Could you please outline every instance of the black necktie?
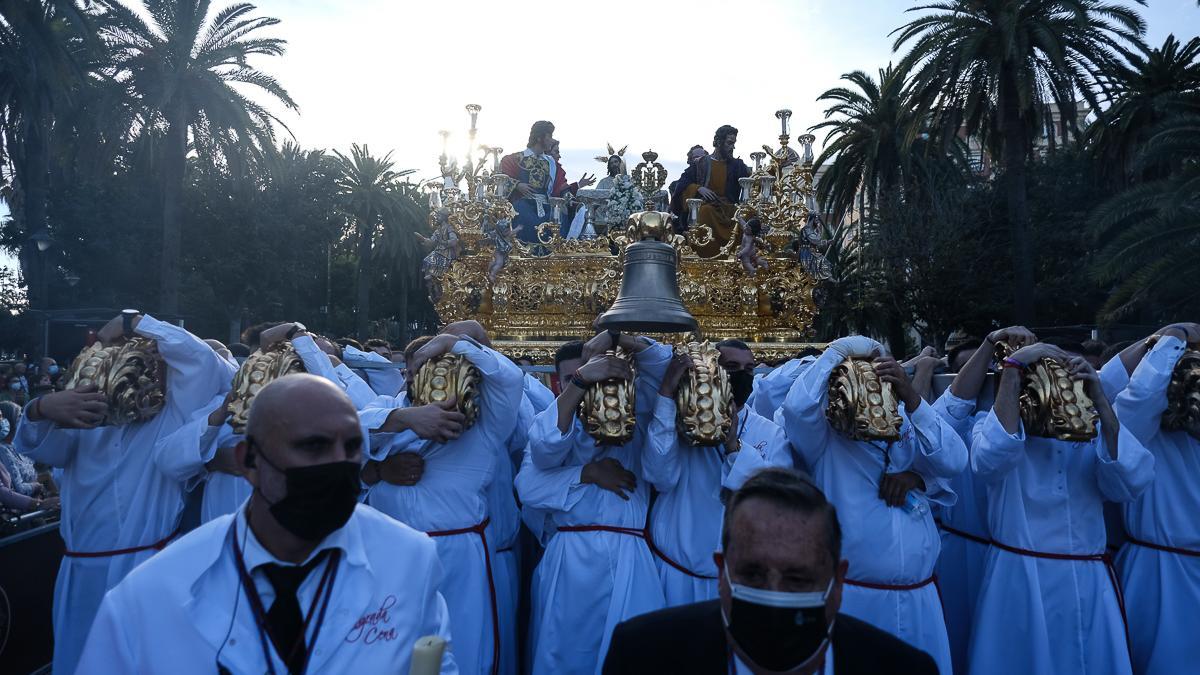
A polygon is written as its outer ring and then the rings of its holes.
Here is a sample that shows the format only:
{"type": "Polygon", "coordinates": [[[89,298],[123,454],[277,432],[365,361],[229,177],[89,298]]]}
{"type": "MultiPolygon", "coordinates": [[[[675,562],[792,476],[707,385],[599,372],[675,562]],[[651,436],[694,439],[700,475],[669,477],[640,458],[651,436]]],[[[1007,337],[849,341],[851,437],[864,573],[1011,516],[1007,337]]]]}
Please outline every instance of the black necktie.
{"type": "Polygon", "coordinates": [[[274,563],[263,564],[259,568],[264,572],[274,589],[275,597],[266,617],[270,636],[277,652],[286,664],[290,673],[298,673],[303,669],[307,650],[304,644],[304,619],[297,595],[297,590],[312,570],[326,558],[329,550],[325,549],[303,566],[287,566],[274,563]]]}

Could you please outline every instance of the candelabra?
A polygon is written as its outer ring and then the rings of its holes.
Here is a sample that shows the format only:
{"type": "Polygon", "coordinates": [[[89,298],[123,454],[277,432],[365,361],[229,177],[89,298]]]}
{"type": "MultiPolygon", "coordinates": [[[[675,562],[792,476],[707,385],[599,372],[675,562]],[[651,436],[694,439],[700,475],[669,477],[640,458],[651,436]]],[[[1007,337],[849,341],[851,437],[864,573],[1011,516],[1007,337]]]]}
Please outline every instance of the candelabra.
{"type": "Polygon", "coordinates": [[[736,212],[740,224],[756,218],[762,226],[763,238],[776,252],[795,239],[803,239],[803,230],[807,226],[810,211],[813,207],[812,145],[816,138],[808,133],[797,138],[804,151],[803,158],[790,146],[790,110],[782,109],[774,114],[781,124],[778,150],[765,145],[762,152],[755,151],[750,155],[754,162],[754,171],[750,177],[741,179],[741,201],[736,212]]]}

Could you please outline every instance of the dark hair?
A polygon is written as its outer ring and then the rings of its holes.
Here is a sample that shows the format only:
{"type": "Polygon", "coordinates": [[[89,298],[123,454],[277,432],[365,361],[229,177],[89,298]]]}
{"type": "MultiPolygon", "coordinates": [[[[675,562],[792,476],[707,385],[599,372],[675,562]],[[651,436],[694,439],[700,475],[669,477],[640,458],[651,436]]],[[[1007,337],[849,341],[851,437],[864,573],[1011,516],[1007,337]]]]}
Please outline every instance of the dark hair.
{"type": "Polygon", "coordinates": [[[4,401],[0,403],[0,413],[10,424],[10,431],[15,430],[22,413],[22,407],[11,401],[4,401]]]}
{"type": "Polygon", "coordinates": [[[556,351],[554,357],[554,365],[556,370],[563,361],[582,358],[582,354],[584,343],[578,340],[569,341],[561,345],[556,351]]]}
{"type": "Polygon", "coordinates": [[[257,349],[260,345],[260,339],[261,333],[271,328],[281,325],[284,322],[276,321],[264,322],[250,326],[243,331],[240,336],[240,341],[252,349],[257,349]]]}
{"type": "MultiPolygon", "coordinates": [[[[416,338],[409,342],[404,351],[405,364],[411,362],[413,356],[419,349],[432,340],[435,337],[431,335],[424,335],[416,338]]],[[[415,375],[415,373],[411,373],[411,375],[415,375]]]]}
{"type": "Polygon", "coordinates": [[[824,352],[820,349],[809,346],[810,347],[805,347],[797,352],[794,358],[799,359],[807,357],[818,357],[824,352]]]}
{"type": "Polygon", "coordinates": [[[947,365],[953,370],[955,361],[960,354],[967,351],[973,352],[982,346],[982,341],[975,338],[967,338],[962,342],[950,349],[947,353],[947,365]]]}
{"type": "Polygon", "coordinates": [[[553,134],[555,127],[553,123],[545,120],[535,121],[531,127],[527,146],[531,146],[541,137],[547,134],[553,134]]]}
{"type": "Polygon", "coordinates": [[[227,348],[233,357],[249,357],[253,350],[246,344],[239,342],[235,342],[228,345],[227,348]]]}
{"type": "Polygon", "coordinates": [[[713,144],[715,148],[719,148],[727,136],[732,135],[738,135],[738,129],[730,125],[723,125],[716,130],[713,144]]]}
{"type": "Polygon", "coordinates": [[[1084,348],[1081,342],[1065,336],[1050,336],[1040,340],[1041,342],[1055,346],[1069,353],[1080,355],[1084,355],[1084,348]]]}
{"type": "Polygon", "coordinates": [[[738,339],[727,339],[719,341],[715,346],[717,349],[726,348],[738,349],[748,351],[753,351],[749,345],[743,341],[738,339]]]}
{"type": "Polygon", "coordinates": [[[371,338],[366,341],[366,347],[370,349],[380,347],[388,349],[390,352],[392,349],[391,344],[386,340],[379,338],[371,338]]]}
{"type": "Polygon", "coordinates": [[[691,154],[697,149],[707,152],[707,149],[703,145],[697,144],[689,148],[685,157],[685,165],[691,161],[691,154]]]}
{"type": "Polygon", "coordinates": [[[826,542],[834,567],[840,562],[842,533],[835,508],[807,475],[791,469],[777,468],[768,468],[756,472],[737,491],[733,492],[727,503],[722,527],[721,540],[722,550],[728,552],[731,538],[730,526],[739,505],[752,498],[762,499],[804,515],[819,515],[825,519],[826,542]]]}
{"type": "Polygon", "coordinates": [[[1103,355],[1107,346],[1103,341],[1088,339],[1081,344],[1081,354],[1087,356],[1094,356],[1099,357],[1103,355]]]}
{"type": "Polygon", "coordinates": [[[1127,340],[1112,344],[1106,347],[1101,356],[1101,362],[1106,363],[1136,342],[1132,340],[1127,340]]]}
{"type": "Polygon", "coordinates": [[[347,347],[352,347],[360,351],[364,351],[362,344],[353,338],[347,337],[343,337],[333,341],[343,349],[347,347]]]}

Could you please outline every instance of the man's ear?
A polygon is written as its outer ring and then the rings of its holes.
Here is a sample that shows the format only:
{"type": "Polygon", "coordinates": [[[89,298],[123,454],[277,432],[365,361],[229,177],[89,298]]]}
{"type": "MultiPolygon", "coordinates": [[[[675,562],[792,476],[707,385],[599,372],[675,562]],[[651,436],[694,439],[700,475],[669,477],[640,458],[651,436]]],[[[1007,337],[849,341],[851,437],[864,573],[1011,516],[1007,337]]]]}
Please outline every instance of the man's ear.
{"type": "Polygon", "coordinates": [[[248,482],[257,487],[257,466],[256,453],[247,439],[244,439],[235,446],[234,450],[236,465],[242,472],[248,482]]]}

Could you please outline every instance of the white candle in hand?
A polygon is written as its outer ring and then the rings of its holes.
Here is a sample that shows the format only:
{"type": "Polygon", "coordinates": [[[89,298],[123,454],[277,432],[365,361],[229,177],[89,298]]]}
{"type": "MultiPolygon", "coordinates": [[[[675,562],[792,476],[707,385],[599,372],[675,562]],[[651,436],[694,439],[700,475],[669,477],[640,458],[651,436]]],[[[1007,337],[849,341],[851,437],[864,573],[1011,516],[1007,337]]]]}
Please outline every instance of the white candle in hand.
{"type": "Polygon", "coordinates": [[[438,675],[441,671],[441,665],[447,642],[439,636],[426,636],[418,639],[414,646],[409,675],[438,675]]]}

